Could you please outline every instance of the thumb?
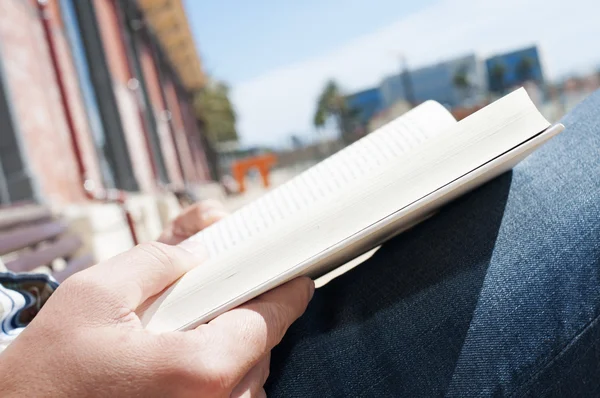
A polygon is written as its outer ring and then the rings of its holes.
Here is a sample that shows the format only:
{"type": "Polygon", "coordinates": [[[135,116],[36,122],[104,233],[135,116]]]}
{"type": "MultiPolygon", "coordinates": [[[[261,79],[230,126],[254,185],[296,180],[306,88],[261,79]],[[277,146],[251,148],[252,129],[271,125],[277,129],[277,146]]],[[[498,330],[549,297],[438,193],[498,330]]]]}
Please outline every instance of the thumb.
{"type": "Polygon", "coordinates": [[[98,264],[80,273],[80,276],[102,281],[104,287],[117,297],[123,300],[124,305],[133,310],[149,298],[159,293],[177,280],[185,273],[201,263],[207,257],[195,247],[195,255],[180,247],[153,242],[138,245],[130,250],[98,264]]]}

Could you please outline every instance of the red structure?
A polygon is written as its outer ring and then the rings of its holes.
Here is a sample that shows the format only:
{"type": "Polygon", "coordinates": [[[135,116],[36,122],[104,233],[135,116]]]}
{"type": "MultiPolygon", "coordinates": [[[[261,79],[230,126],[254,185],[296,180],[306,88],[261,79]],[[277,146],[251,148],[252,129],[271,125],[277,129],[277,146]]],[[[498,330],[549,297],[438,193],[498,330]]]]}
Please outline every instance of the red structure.
{"type": "Polygon", "coordinates": [[[255,169],[259,171],[263,185],[267,189],[270,185],[270,178],[269,180],[270,169],[276,164],[277,160],[276,156],[272,154],[264,154],[266,155],[261,155],[244,159],[238,160],[232,163],[232,175],[239,187],[239,192],[242,193],[246,191],[245,178],[247,174],[251,169],[255,169]]]}

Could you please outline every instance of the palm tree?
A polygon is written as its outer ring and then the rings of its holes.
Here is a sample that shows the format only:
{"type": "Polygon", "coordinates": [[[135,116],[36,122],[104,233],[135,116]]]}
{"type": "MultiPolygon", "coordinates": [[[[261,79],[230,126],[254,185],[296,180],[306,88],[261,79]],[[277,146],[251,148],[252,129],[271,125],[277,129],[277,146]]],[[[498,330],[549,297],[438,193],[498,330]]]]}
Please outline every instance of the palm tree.
{"type": "Polygon", "coordinates": [[[463,65],[457,69],[453,77],[453,84],[458,90],[461,94],[462,100],[463,101],[467,98],[472,87],[469,77],[468,73],[468,69],[466,65],[463,65]]]}
{"type": "Polygon", "coordinates": [[[224,82],[212,81],[194,95],[194,107],[197,118],[202,121],[206,128],[207,134],[211,142],[215,143],[238,140],[238,134],[236,128],[236,115],[229,97],[229,88],[224,82]]]}
{"type": "Polygon", "coordinates": [[[503,94],[506,89],[505,84],[505,79],[506,67],[501,63],[495,63],[491,68],[489,73],[490,77],[490,91],[498,93],[503,94]]]}
{"type": "Polygon", "coordinates": [[[299,135],[293,134],[290,136],[291,146],[292,144],[292,149],[296,150],[302,148],[304,145],[303,141],[300,137],[299,135]]]}
{"type": "Polygon", "coordinates": [[[520,60],[515,69],[515,74],[519,83],[523,83],[529,80],[533,80],[533,70],[535,62],[532,58],[528,56],[523,56],[520,60]]]}
{"type": "Polygon", "coordinates": [[[326,85],[319,97],[315,114],[313,119],[313,123],[316,128],[322,128],[331,119],[335,120],[340,137],[346,144],[352,140],[350,136],[352,131],[354,117],[357,113],[349,108],[345,97],[335,81],[330,80],[326,85]]]}

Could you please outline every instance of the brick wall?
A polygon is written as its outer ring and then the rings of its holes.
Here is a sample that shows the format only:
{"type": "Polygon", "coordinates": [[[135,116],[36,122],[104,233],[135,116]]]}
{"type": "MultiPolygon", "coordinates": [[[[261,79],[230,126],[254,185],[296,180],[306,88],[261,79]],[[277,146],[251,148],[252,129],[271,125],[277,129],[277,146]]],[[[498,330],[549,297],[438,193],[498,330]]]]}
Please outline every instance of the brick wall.
{"type": "Polygon", "coordinates": [[[156,116],[157,127],[166,167],[171,183],[177,184],[181,184],[183,180],[177,158],[177,154],[171,132],[169,122],[166,117],[165,110],[168,108],[164,102],[159,74],[150,49],[147,43],[142,42],[139,55],[142,68],[147,85],[151,104],[156,116]]]}
{"type": "Polygon", "coordinates": [[[186,98],[182,93],[178,92],[177,97],[186,135],[186,140],[198,179],[196,182],[211,181],[211,177],[209,169],[209,163],[206,154],[206,150],[203,146],[201,132],[198,127],[197,121],[195,116],[195,112],[192,106],[190,99],[186,98]]]}
{"type": "MultiPolygon", "coordinates": [[[[56,80],[38,12],[34,1],[12,0],[1,0],[0,5],[0,55],[4,68],[9,100],[12,104],[17,132],[20,133],[29,165],[38,184],[44,201],[57,204],[81,201],[84,197],[64,113],[56,80]]],[[[68,52],[66,39],[56,18],[54,17],[53,32],[58,47],[60,67],[64,70],[69,99],[86,164],[90,171],[90,176],[99,182],[99,171],[94,146],[83,109],[72,62],[68,52]]],[[[56,17],[57,13],[55,1],[51,1],[52,15],[56,17]]]]}
{"type": "Polygon", "coordinates": [[[109,67],[113,80],[113,87],[122,122],[134,173],[141,191],[146,192],[153,192],[155,185],[150,156],[147,147],[145,133],[139,114],[140,110],[136,92],[128,89],[128,82],[133,77],[127,60],[126,49],[121,36],[119,21],[113,1],[109,0],[94,0],[97,21],[100,28],[104,49],[109,67]]]}
{"type": "MultiPolygon", "coordinates": [[[[14,124],[23,144],[27,162],[36,180],[42,199],[46,202],[58,205],[84,201],[85,199],[58,86],[36,1],[32,0],[0,0],[0,61],[3,65],[8,98],[14,112],[14,124]]],[[[148,46],[141,46],[140,59],[157,121],[162,152],[171,182],[182,183],[183,179],[178,160],[176,146],[180,153],[186,181],[204,181],[210,178],[198,131],[190,104],[169,79],[161,82],[157,68],[148,46]],[[167,108],[171,109],[171,125],[164,116],[167,108]],[[161,90],[165,93],[168,104],[165,104],[161,90]]],[[[141,191],[147,193],[155,193],[155,181],[146,134],[140,112],[139,93],[127,87],[132,75],[113,0],[93,0],[110,72],[113,79],[113,87],[134,172],[141,191]]],[[[90,128],[68,40],[61,21],[58,0],[49,0],[52,33],[58,54],[58,63],[66,86],[68,106],[71,112],[88,176],[98,187],[102,187],[97,151],[90,128]]]]}
{"type": "Polygon", "coordinates": [[[184,176],[187,181],[197,181],[199,180],[197,171],[192,158],[192,154],[186,135],[185,127],[174,83],[168,76],[164,76],[163,81],[163,86],[166,99],[168,103],[168,107],[171,111],[171,125],[173,129],[173,134],[183,168],[184,176]]]}

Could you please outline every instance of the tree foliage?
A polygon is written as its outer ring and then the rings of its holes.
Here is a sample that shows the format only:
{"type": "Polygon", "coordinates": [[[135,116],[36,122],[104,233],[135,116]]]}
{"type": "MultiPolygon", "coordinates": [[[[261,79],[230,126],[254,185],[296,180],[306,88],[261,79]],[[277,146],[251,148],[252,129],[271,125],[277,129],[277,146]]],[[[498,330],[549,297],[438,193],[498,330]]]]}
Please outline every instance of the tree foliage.
{"type": "Polygon", "coordinates": [[[299,135],[293,134],[290,137],[290,141],[293,149],[299,149],[303,147],[304,145],[304,143],[302,139],[299,135]]]}
{"type": "Polygon", "coordinates": [[[463,100],[465,100],[469,95],[473,87],[468,72],[468,67],[465,65],[461,65],[456,71],[453,77],[453,84],[458,90],[461,94],[463,100]]]}
{"type": "Polygon", "coordinates": [[[206,87],[196,93],[194,97],[194,107],[197,118],[203,121],[206,127],[208,137],[212,143],[216,143],[230,141],[238,141],[238,134],[236,128],[236,115],[229,97],[229,88],[224,82],[210,82],[206,87]]]}
{"type": "Polygon", "coordinates": [[[341,138],[346,142],[351,141],[351,135],[353,130],[356,112],[348,106],[345,96],[335,81],[330,80],[325,86],[317,101],[317,105],[313,120],[313,123],[316,128],[321,128],[325,126],[327,122],[331,119],[335,120],[336,125],[341,138]]]}
{"type": "Polygon", "coordinates": [[[515,72],[517,79],[521,83],[531,80],[534,78],[533,74],[533,70],[535,62],[530,56],[526,56],[521,58],[516,67],[515,72]]]}
{"type": "Polygon", "coordinates": [[[453,77],[453,83],[456,88],[462,91],[469,89],[471,87],[471,83],[469,79],[467,67],[463,65],[463,66],[459,67],[453,77]]]}
{"type": "Polygon", "coordinates": [[[491,67],[490,74],[490,88],[489,86],[490,91],[498,93],[503,94],[506,89],[505,84],[505,80],[506,68],[504,64],[500,63],[496,63],[491,67]]]}

